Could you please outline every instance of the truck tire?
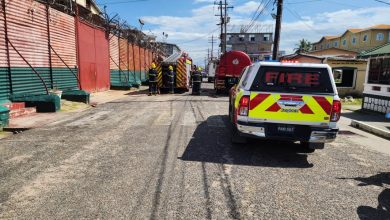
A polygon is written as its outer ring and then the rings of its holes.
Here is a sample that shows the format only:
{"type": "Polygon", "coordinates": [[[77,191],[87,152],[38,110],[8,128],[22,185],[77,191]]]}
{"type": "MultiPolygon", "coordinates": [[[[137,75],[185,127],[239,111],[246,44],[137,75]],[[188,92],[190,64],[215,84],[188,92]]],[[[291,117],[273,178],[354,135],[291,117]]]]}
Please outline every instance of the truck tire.
{"type": "Polygon", "coordinates": [[[234,125],[232,127],[232,135],[231,140],[233,144],[246,144],[247,142],[247,138],[240,135],[240,133],[234,125]]]}

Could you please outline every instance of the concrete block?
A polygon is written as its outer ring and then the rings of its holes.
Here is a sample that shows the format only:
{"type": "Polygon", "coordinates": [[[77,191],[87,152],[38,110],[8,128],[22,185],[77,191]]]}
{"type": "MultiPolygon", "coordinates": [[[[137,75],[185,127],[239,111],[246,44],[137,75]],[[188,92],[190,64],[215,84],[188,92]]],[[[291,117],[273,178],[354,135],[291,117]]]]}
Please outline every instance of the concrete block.
{"type": "Polygon", "coordinates": [[[365,131],[373,134],[390,140],[390,132],[373,126],[363,122],[355,120],[352,120],[351,125],[351,126],[365,131]]]}

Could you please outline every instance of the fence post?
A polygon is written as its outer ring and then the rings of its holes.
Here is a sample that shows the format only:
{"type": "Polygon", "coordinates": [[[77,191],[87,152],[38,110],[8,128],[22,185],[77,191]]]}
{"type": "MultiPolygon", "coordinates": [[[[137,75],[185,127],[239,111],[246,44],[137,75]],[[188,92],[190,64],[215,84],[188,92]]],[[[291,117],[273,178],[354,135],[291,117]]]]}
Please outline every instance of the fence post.
{"type": "Polygon", "coordinates": [[[50,88],[53,89],[54,89],[53,71],[52,64],[51,46],[51,42],[50,27],[50,16],[49,11],[50,9],[49,4],[49,0],[47,0],[46,7],[46,13],[47,27],[48,45],[49,66],[50,78],[51,84],[50,88]]]}
{"type": "Polygon", "coordinates": [[[3,15],[4,19],[4,30],[5,38],[6,42],[5,43],[7,56],[8,74],[9,82],[10,94],[13,94],[12,76],[11,72],[11,68],[10,57],[9,49],[8,28],[7,23],[6,8],[6,4],[5,0],[1,0],[2,4],[3,15]]]}

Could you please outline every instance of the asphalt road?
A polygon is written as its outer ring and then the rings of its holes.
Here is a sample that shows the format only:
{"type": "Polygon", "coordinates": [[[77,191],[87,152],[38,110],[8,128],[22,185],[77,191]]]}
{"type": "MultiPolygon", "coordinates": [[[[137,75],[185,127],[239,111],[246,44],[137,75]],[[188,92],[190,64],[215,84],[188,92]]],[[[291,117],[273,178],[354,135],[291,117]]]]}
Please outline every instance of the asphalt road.
{"type": "Polygon", "coordinates": [[[280,142],[252,141],[244,146],[230,144],[230,127],[227,116],[228,97],[216,97],[210,89],[205,88],[201,96],[192,96],[188,94],[155,96],[149,97],[141,92],[129,95],[125,98],[101,105],[45,127],[26,131],[0,141],[0,219],[41,219],[262,219],[390,219],[390,155],[385,147],[390,148],[390,142],[362,132],[355,131],[343,125],[341,135],[324,149],[311,154],[303,154],[299,145],[280,142]]]}

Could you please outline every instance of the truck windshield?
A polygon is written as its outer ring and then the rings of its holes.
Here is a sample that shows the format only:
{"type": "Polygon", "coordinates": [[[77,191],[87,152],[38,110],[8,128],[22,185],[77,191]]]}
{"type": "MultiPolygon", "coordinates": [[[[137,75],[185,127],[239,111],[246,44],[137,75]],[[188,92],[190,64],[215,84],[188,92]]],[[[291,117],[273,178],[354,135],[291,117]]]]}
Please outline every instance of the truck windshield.
{"type": "Polygon", "coordinates": [[[251,91],[277,92],[294,93],[334,93],[330,78],[329,76],[328,69],[324,68],[306,68],[286,67],[268,66],[264,66],[259,69],[257,74],[251,87],[251,91]]]}

